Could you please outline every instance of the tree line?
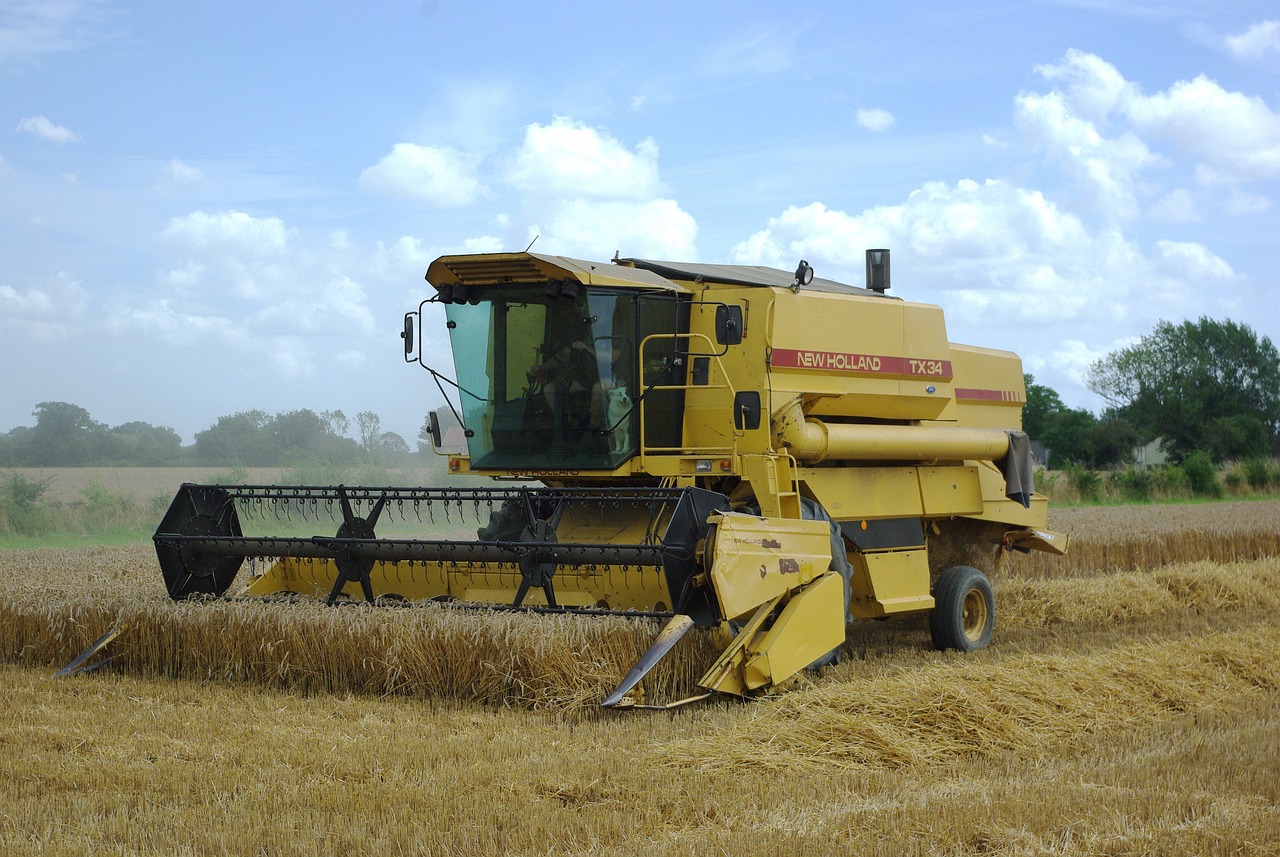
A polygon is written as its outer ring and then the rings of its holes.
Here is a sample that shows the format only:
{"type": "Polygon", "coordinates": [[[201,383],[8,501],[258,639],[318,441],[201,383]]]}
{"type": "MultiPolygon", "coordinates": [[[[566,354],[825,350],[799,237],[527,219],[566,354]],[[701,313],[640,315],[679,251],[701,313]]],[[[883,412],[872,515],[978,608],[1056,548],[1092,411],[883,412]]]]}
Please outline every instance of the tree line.
{"type": "Polygon", "coordinates": [[[220,417],[211,427],[196,433],[193,445],[183,446],[182,439],[172,428],[136,421],[112,427],[93,419],[85,408],[65,402],[41,402],[34,409],[35,425],[18,427],[0,436],[0,467],[153,466],[193,465],[208,466],[291,466],[303,460],[322,460],[336,464],[377,463],[384,464],[407,463],[414,454],[402,435],[382,430],[379,416],[370,410],[357,413],[354,422],[340,410],[317,412],[306,409],[271,414],[257,409],[220,417]]]}
{"type": "MultiPolygon", "coordinates": [[[[1203,318],[1176,325],[1161,321],[1150,335],[1095,362],[1085,375],[1086,385],[1108,404],[1099,416],[1084,408],[1068,408],[1054,390],[1025,375],[1027,400],[1023,414],[1023,429],[1049,453],[1048,466],[1099,469],[1128,464],[1135,448],[1156,440],[1175,464],[1197,455],[1215,463],[1280,455],[1280,354],[1273,343],[1244,324],[1203,318]]],[[[353,423],[341,410],[316,412],[306,409],[273,414],[256,409],[221,417],[186,447],[174,429],[133,421],[111,428],[93,419],[85,408],[63,402],[41,402],[34,411],[35,425],[0,434],[0,466],[165,466],[182,464],[220,466],[290,466],[304,459],[320,459],[336,463],[407,463],[414,452],[400,434],[382,431],[379,417],[371,411],[358,412],[353,423]]],[[[417,439],[417,453],[429,452],[426,419],[417,439]]]]}
{"type": "Polygon", "coordinates": [[[1086,386],[1108,404],[1100,415],[1066,407],[1056,392],[1026,375],[1027,404],[1024,409],[1024,430],[1049,451],[1049,466],[1056,469],[1072,464],[1097,470],[1129,463],[1134,448],[1156,440],[1172,462],[1182,464],[1196,456],[1212,463],[1250,460],[1280,455],[1280,353],[1268,337],[1257,335],[1247,324],[1203,318],[1176,324],[1161,320],[1151,334],[1092,363],[1085,375],[1086,386]]]}

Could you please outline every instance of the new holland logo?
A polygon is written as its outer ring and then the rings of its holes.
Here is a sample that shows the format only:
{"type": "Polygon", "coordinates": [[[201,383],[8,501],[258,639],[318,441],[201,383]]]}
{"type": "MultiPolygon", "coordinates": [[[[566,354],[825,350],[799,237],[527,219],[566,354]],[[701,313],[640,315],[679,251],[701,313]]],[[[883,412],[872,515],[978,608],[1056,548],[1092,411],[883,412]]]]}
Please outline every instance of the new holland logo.
{"type": "Polygon", "coordinates": [[[950,360],[944,360],[800,349],[789,349],[777,348],[772,351],[770,361],[774,368],[793,368],[913,377],[924,377],[946,380],[952,378],[952,366],[950,360]]]}

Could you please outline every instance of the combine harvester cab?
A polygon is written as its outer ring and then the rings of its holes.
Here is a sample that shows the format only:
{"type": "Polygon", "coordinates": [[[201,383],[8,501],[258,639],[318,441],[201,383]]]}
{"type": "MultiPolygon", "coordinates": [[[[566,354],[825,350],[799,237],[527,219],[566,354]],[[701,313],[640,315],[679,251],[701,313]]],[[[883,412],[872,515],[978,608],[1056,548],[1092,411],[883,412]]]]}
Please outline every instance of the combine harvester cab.
{"type": "MultiPolygon", "coordinates": [[[[819,279],[803,261],[794,274],[770,268],[614,259],[612,265],[530,253],[445,256],[432,263],[426,276],[436,293],[404,318],[404,355],[456,389],[454,412],[466,435],[466,453],[449,453],[449,472],[492,476],[494,488],[183,485],[153,538],[170,597],[222,596],[250,558],[249,595],[284,593],[382,601],[439,601],[497,609],[619,613],[668,620],[649,651],[603,705],[641,708],[636,689],[646,672],[693,626],[720,628],[728,643],[700,681],[705,692],[751,696],[838,655],[848,622],[927,610],[935,646],[969,651],[988,644],[996,616],[989,575],[1008,551],[1066,551],[1066,537],[1045,530],[1046,501],[1034,492],[1029,442],[1020,429],[1025,394],[1020,360],[1012,353],[949,343],[939,307],[889,298],[888,250],[867,251],[867,289],[819,279]],[[442,322],[451,342],[456,378],[430,367],[423,331],[442,322]],[[242,521],[272,519],[292,534],[245,535],[242,521]]],[[[430,433],[437,450],[443,438],[433,413],[430,433]]]]}

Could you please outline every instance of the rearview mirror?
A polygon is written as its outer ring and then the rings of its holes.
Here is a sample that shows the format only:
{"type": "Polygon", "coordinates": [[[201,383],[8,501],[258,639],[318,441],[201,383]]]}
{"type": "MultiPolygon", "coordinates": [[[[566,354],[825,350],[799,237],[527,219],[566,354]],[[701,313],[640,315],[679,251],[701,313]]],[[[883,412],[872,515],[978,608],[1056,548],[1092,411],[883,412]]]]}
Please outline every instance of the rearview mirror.
{"type": "Polygon", "coordinates": [[[411,312],[405,314],[401,336],[404,343],[404,350],[406,361],[410,360],[414,352],[415,338],[415,330],[414,319],[416,313],[411,312]]]}
{"type": "Polygon", "coordinates": [[[437,413],[433,410],[428,413],[428,423],[427,430],[433,446],[436,450],[440,450],[442,443],[440,425],[437,413]]]}
{"type": "Polygon", "coordinates": [[[720,305],[716,307],[715,330],[718,344],[725,345],[735,345],[741,343],[743,336],[743,314],[742,307],[737,305],[720,305]]]}

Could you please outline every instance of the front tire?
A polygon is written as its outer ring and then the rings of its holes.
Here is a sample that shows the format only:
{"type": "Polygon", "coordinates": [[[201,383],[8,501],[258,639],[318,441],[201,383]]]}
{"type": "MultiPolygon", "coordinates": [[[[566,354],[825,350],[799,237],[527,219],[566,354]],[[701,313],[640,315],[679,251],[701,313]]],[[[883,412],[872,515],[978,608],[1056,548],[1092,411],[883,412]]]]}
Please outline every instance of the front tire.
{"type": "Polygon", "coordinates": [[[929,622],[933,646],[940,650],[953,649],[961,651],[972,651],[985,648],[991,640],[995,618],[994,595],[988,578],[978,569],[967,566],[956,566],[946,570],[940,575],[934,588],[935,607],[930,613],[929,622]]]}

